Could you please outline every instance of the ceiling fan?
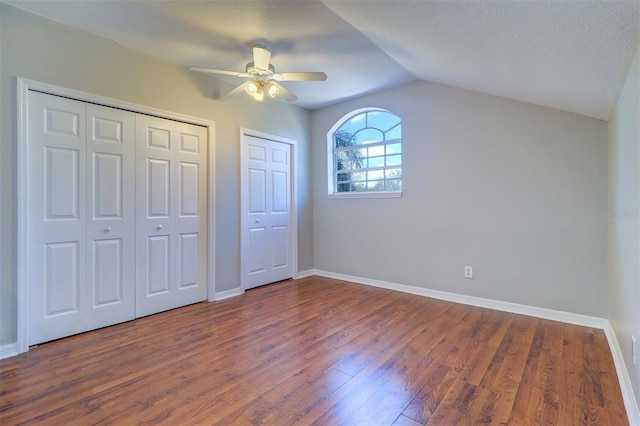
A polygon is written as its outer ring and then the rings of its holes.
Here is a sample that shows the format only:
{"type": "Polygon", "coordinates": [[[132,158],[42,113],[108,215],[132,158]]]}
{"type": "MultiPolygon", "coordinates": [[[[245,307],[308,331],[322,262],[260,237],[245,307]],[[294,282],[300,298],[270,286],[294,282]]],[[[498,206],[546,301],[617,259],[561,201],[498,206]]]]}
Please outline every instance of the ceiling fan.
{"type": "Polygon", "coordinates": [[[241,72],[199,67],[189,67],[188,70],[212,74],[219,74],[251,79],[247,82],[243,83],[225,95],[227,97],[236,95],[245,92],[252,96],[257,101],[263,101],[265,92],[271,97],[281,99],[288,102],[294,102],[297,98],[295,95],[278,83],[285,81],[326,81],[327,75],[323,72],[292,72],[276,73],[274,66],[270,64],[271,52],[265,49],[264,46],[255,46],[253,49],[253,62],[249,62],[246,66],[245,72],[241,72]]]}

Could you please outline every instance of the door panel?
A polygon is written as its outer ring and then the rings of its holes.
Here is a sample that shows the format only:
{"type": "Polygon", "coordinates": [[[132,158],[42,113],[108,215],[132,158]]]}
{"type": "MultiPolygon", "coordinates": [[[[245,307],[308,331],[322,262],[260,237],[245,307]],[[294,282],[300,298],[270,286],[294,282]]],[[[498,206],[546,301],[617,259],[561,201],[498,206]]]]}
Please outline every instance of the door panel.
{"type": "Polygon", "coordinates": [[[266,170],[254,169],[249,169],[248,176],[249,183],[248,184],[248,212],[253,215],[258,214],[266,214],[266,170]]]}
{"type": "Polygon", "coordinates": [[[177,183],[175,207],[175,232],[177,265],[176,270],[176,283],[177,291],[180,295],[179,299],[189,303],[205,300],[206,296],[207,241],[206,211],[207,165],[206,158],[207,148],[206,139],[207,131],[202,127],[174,121],[177,147],[175,157],[178,178],[177,183]]]}
{"type": "Polygon", "coordinates": [[[27,250],[29,254],[29,310],[28,343],[35,344],[128,320],[134,317],[133,235],[135,227],[133,188],[124,184],[133,180],[134,121],[132,113],[35,92],[28,92],[29,124],[27,139],[28,194],[29,206],[27,250]]]}
{"type": "Polygon", "coordinates": [[[44,110],[45,126],[44,133],[50,136],[54,135],[58,135],[62,137],[82,138],[85,136],[80,133],[82,117],[85,115],[83,109],[73,110],[66,109],[67,105],[60,101],[48,104],[51,106],[45,106],[44,110]]]}
{"type": "Polygon", "coordinates": [[[45,181],[44,185],[46,202],[45,213],[47,220],[66,219],[80,220],[79,210],[80,184],[79,170],[80,166],[79,149],[72,149],[49,147],[45,147],[45,181]]]}
{"type": "Polygon", "coordinates": [[[94,174],[93,179],[94,185],[95,209],[93,215],[93,219],[122,219],[123,186],[122,179],[122,166],[123,160],[122,155],[117,154],[99,153],[94,153],[93,160],[93,166],[94,174]]]}
{"type": "MultiPolygon", "coordinates": [[[[146,130],[146,136],[145,138],[147,147],[149,148],[170,151],[171,145],[171,131],[166,128],[159,128],[148,126],[146,130]]],[[[158,123],[162,126],[166,123],[158,123]]]]}
{"type": "Polygon", "coordinates": [[[125,302],[123,296],[124,292],[123,249],[122,238],[106,240],[94,240],[93,276],[94,304],[95,307],[125,302]]]}
{"type": "Polygon", "coordinates": [[[281,213],[288,214],[288,173],[277,171],[272,171],[272,213],[275,214],[281,213]]]}
{"type": "Polygon", "coordinates": [[[266,228],[262,227],[251,227],[248,231],[248,272],[250,277],[258,273],[263,273],[267,270],[266,253],[266,228]]]}
{"type": "Polygon", "coordinates": [[[169,235],[156,236],[148,237],[148,273],[146,297],[170,292],[171,248],[170,239],[169,235]]]}
{"type": "Polygon", "coordinates": [[[86,275],[86,226],[85,211],[79,207],[86,203],[86,136],[85,125],[86,109],[84,103],[34,92],[28,92],[29,123],[27,139],[28,177],[28,235],[27,248],[29,263],[26,282],[29,286],[29,311],[28,344],[35,344],[84,331],[83,318],[86,307],[84,302],[86,290],[80,287],[80,283],[86,275]]]}
{"type": "Polygon", "coordinates": [[[109,117],[93,116],[93,125],[91,129],[93,133],[93,140],[96,142],[105,142],[119,144],[125,143],[123,138],[125,129],[123,127],[124,123],[118,119],[112,119],[109,117]]]}
{"type": "Polygon", "coordinates": [[[185,131],[179,132],[180,144],[180,152],[190,154],[200,154],[200,148],[201,136],[198,131],[193,133],[189,133],[185,131]]]}
{"type": "Polygon", "coordinates": [[[147,217],[152,218],[168,218],[171,216],[170,209],[170,203],[171,193],[170,184],[171,180],[170,165],[170,161],[162,159],[148,159],[146,166],[148,170],[148,188],[146,192],[147,204],[148,208],[147,217]]]}
{"type": "Polygon", "coordinates": [[[199,164],[193,163],[182,162],[179,164],[180,170],[179,176],[180,176],[179,188],[180,198],[180,206],[179,213],[180,217],[197,217],[199,212],[198,208],[199,204],[199,164]]]}
{"type": "Polygon", "coordinates": [[[179,269],[179,284],[180,288],[185,288],[199,285],[198,284],[198,266],[199,234],[180,234],[179,261],[178,267],[179,269]]]}
{"type": "Polygon", "coordinates": [[[135,188],[132,183],[135,178],[135,115],[130,112],[87,103],[87,156],[88,178],[86,207],[87,211],[87,275],[84,279],[88,290],[86,304],[93,309],[89,323],[93,329],[135,319],[135,188]]]}
{"type": "Polygon", "coordinates": [[[290,203],[291,179],[290,146],[287,144],[255,137],[243,135],[243,206],[243,280],[246,289],[292,277],[291,252],[290,203]]]}
{"type": "Polygon", "coordinates": [[[206,191],[206,128],[143,115],[137,115],[138,148],[136,155],[138,166],[136,185],[138,189],[137,271],[136,316],[143,316],[204,300],[206,296],[206,191]]]}
{"type": "Polygon", "coordinates": [[[174,258],[171,245],[171,237],[173,233],[172,195],[174,191],[172,177],[173,156],[171,150],[171,141],[172,125],[170,121],[141,115],[136,115],[137,150],[136,152],[137,172],[136,182],[138,211],[136,236],[137,240],[136,297],[136,316],[140,317],[172,308],[167,300],[171,296],[172,272],[171,264],[174,258]]]}
{"type": "Polygon", "coordinates": [[[287,251],[287,241],[289,237],[289,230],[287,226],[272,226],[271,240],[272,239],[270,247],[272,248],[271,253],[271,264],[272,268],[285,268],[288,266],[287,251]]]}
{"type": "Polygon", "coordinates": [[[44,290],[46,301],[45,318],[63,314],[77,313],[80,311],[79,294],[79,257],[78,242],[67,242],[63,243],[48,243],[45,247],[44,277],[45,281],[44,290]]]}

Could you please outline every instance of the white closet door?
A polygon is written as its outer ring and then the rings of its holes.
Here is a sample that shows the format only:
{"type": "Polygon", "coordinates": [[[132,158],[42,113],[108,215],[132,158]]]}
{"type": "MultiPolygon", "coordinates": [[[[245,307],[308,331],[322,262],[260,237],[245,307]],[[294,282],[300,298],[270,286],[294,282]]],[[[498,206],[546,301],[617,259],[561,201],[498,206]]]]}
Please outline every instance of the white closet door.
{"type": "Polygon", "coordinates": [[[134,165],[130,154],[133,148],[133,115],[127,112],[92,107],[89,115],[85,103],[35,92],[29,92],[28,163],[28,242],[29,264],[27,281],[29,285],[29,344],[35,344],[132,319],[134,315],[133,293],[130,289],[133,277],[131,260],[133,241],[131,230],[135,220],[133,213],[133,190],[125,186],[125,180],[131,179],[134,165]]]}
{"type": "Polygon", "coordinates": [[[94,314],[90,325],[93,329],[133,319],[135,314],[135,113],[91,104],[87,104],[88,123],[87,162],[87,257],[88,263],[87,278],[94,314]]]}
{"type": "Polygon", "coordinates": [[[205,276],[206,266],[206,162],[206,128],[143,115],[137,115],[137,146],[136,157],[137,215],[136,316],[143,316],[204,300],[206,296],[205,276]]]}
{"type": "Polygon", "coordinates": [[[290,144],[243,135],[242,155],[244,159],[243,182],[242,189],[244,222],[242,243],[244,280],[246,289],[290,278],[292,277],[291,247],[291,175],[290,144]]]}

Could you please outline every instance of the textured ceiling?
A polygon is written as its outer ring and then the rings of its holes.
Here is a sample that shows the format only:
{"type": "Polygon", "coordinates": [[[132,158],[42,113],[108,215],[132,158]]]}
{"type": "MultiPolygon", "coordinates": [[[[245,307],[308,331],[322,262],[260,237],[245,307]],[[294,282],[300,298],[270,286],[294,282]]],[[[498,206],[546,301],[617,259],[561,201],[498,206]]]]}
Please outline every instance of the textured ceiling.
{"type": "MultiPolygon", "coordinates": [[[[329,77],[326,82],[285,83],[286,87],[298,95],[297,105],[312,109],[417,79],[422,79],[605,119],[609,118],[634,54],[638,48],[640,29],[640,1],[634,1],[381,1],[178,1],[43,1],[3,0],[8,3],[52,20],[96,34],[133,48],[184,66],[198,66],[242,71],[251,57],[251,45],[264,44],[273,54],[271,61],[278,71],[325,71],[329,77]]],[[[241,83],[233,77],[224,77],[227,82],[241,83]]]]}
{"type": "Polygon", "coordinates": [[[640,24],[640,1],[484,1],[472,2],[441,1],[421,3],[407,1],[395,2],[367,2],[364,14],[360,2],[324,1],[325,5],[364,34],[400,64],[418,78],[605,119],[609,118],[638,45],[640,24]]]}

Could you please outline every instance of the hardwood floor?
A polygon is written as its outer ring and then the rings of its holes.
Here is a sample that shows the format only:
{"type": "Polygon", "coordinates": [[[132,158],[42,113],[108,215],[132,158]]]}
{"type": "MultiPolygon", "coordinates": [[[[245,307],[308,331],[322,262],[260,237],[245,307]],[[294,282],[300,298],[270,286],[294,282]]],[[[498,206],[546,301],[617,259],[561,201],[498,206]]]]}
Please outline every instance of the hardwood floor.
{"type": "Polygon", "coordinates": [[[603,331],[447,302],[325,278],[313,277],[253,289],[240,297],[213,303],[202,303],[45,344],[16,357],[0,361],[0,424],[7,425],[37,422],[65,425],[162,423],[166,424],[373,425],[456,425],[487,424],[628,425],[614,365],[603,331]]]}

